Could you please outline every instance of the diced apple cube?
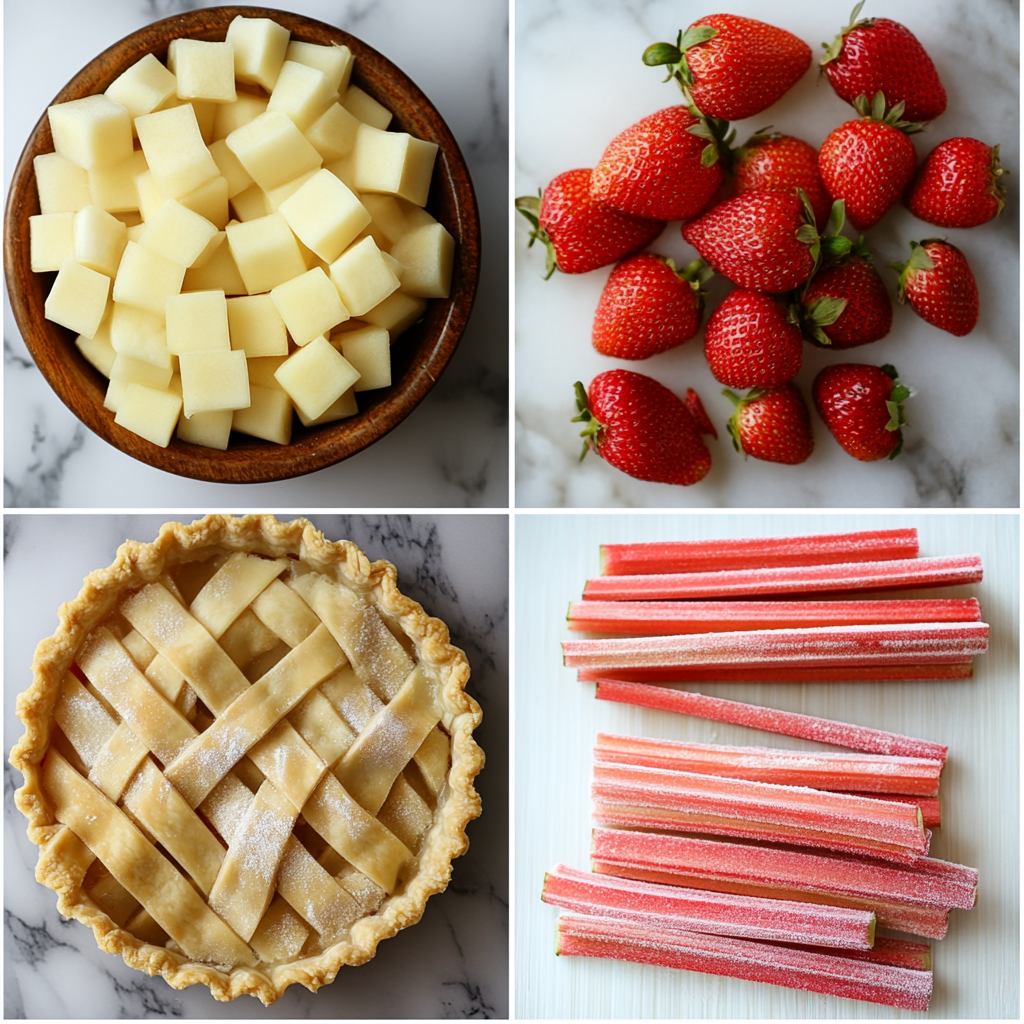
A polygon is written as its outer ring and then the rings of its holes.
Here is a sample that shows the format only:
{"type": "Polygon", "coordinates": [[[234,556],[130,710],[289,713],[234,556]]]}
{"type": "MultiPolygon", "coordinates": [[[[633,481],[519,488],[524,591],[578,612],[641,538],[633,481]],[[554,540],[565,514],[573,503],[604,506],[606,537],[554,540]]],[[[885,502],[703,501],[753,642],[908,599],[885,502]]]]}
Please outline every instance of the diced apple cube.
{"type": "Polygon", "coordinates": [[[289,30],[269,19],[237,17],[230,24],[225,38],[234,50],[235,77],[240,81],[258,84],[269,92],[273,89],[285,58],[290,36],[289,30]]]}
{"type": "Polygon", "coordinates": [[[199,262],[186,270],[181,292],[190,292],[210,290],[222,290],[227,295],[246,295],[246,289],[228,244],[226,232],[220,232],[211,244],[217,243],[213,253],[200,266],[199,262]]]}
{"type": "Polygon", "coordinates": [[[185,416],[190,417],[197,412],[246,408],[249,404],[249,385],[245,353],[233,351],[195,351],[182,353],[179,360],[185,416]]]}
{"type": "Polygon", "coordinates": [[[183,398],[170,392],[140,384],[134,383],[128,385],[115,416],[115,423],[161,447],[167,447],[181,412],[183,398]]]}
{"type": "Polygon", "coordinates": [[[192,265],[217,233],[217,229],[212,223],[173,199],[169,199],[148,224],[139,244],[187,268],[192,265]]]}
{"type": "Polygon", "coordinates": [[[226,451],[228,446],[234,413],[230,410],[218,410],[208,412],[194,413],[191,418],[181,415],[178,420],[177,435],[179,439],[190,443],[226,451]]]}
{"type": "Polygon", "coordinates": [[[402,290],[408,294],[426,298],[443,298],[449,296],[454,255],[454,241],[446,229],[438,221],[414,229],[405,234],[392,248],[391,255],[403,265],[405,270],[402,276],[402,290]]]}
{"type": "Polygon", "coordinates": [[[226,231],[220,230],[213,235],[207,243],[203,250],[193,263],[191,267],[199,267],[209,261],[220,245],[226,242],[226,231]]]}
{"type": "Polygon", "coordinates": [[[216,350],[229,351],[231,347],[229,336],[227,305],[224,292],[219,290],[192,292],[173,296],[166,301],[166,326],[167,348],[170,353],[177,355],[188,352],[216,350]]]}
{"type": "Polygon", "coordinates": [[[350,86],[345,95],[343,105],[352,114],[363,123],[381,130],[386,129],[391,122],[392,116],[390,111],[363,90],[356,86],[350,86]]]}
{"type": "Polygon", "coordinates": [[[230,103],[236,100],[234,68],[234,52],[230,43],[224,42],[211,42],[186,38],[176,38],[171,41],[168,50],[168,68],[177,77],[177,96],[182,99],[211,101],[217,103],[230,103]]]}
{"type": "Polygon", "coordinates": [[[220,231],[224,228],[228,220],[228,188],[226,179],[219,174],[187,194],[176,199],[179,203],[210,222],[220,231]]]}
{"type": "Polygon", "coordinates": [[[438,148],[437,144],[416,139],[407,133],[382,131],[363,124],[358,130],[354,151],[354,165],[355,187],[358,192],[379,192],[399,196],[419,206],[426,205],[435,158],[438,148]]]}
{"type": "Polygon", "coordinates": [[[106,312],[108,295],[110,291],[110,277],[77,263],[70,258],[64,260],[44,305],[46,318],[88,338],[94,337],[106,312]]]}
{"type": "Polygon", "coordinates": [[[80,335],[76,338],[76,346],[86,360],[105,376],[109,377],[116,354],[111,343],[111,323],[112,317],[108,315],[104,317],[94,337],[90,339],[80,335]]]}
{"type": "Polygon", "coordinates": [[[369,323],[387,330],[392,341],[423,317],[428,304],[425,299],[408,295],[401,291],[396,291],[373,309],[363,314],[362,319],[369,323]]]}
{"type": "Polygon", "coordinates": [[[238,224],[229,224],[226,230],[231,251],[249,293],[254,294],[266,291],[305,272],[306,268],[295,238],[281,213],[273,213],[264,217],[238,224]]]}
{"type": "Polygon", "coordinates": [[[70,212],[35,215],[29,218],[30,234],[30,264],[33,272],[42,272],[59,270],[64,260],[72,257],[72,227],[75,214],[70,212]]]}
{"type": "Polygon", "coordinates": [[[328,263],[336,259],[370,221],[370,215],[355,194],[335,176],[324,168],[311,176],[291,197],[281,203],[280,212],[302,242],[328,263]]]}
{"type": "Polygon", "coordinates": [[[325,412],[342,394],[355,384],[359,377],[358,371],[323,338],[317,338],[288,357],[275,373],[277,379],[301,413],[311,420],[315,419],[325,412]]]}
{"type": "Polygon", "coordinates": [[[371,216],[374,227],[388,239],[389,247],[403,235],[408,228],[405,217],[396,198],[387,194],[367,192],[360,196],[361,200],[371,216]]]}
{"type": "Polygon", "coordinates": [[[277,212],[283,202],[293,195],[308,181],[320,171],[315,169],[306,172],[295,179],[265,193],[267,204],[270,212],[277,212]]]}
{"type": "Polygon", "coordinates": [[[152,221],[169,197],[164,195],[158,186],[152,172],[147,169],[135,177],[135,184],[139,202],[139,211],[144,222],[152,221]]]}
{"type": "Polygon", "coordinates": [[[35,156],[33,164],[40,204],[40,213],[45,214],[75,212],[92,203],[87,171],[56,153],[48,153],[35,156]]]}
{"type": "Polygon", "coordinates": [[[316,418],[311,418],[304,416],[300,409],[295,409],[300,421],[305,427],[316,426],[357,415],[359,411],[355,396],[355,391],[354,387],[344,392],[326,411],[316,418]]]}
{"type": "Polygon", "coordinates": [[[288,343],[285,323],[269,293],[250,296],[243,296],[226,300],[231,349],[243,351],[249,360],[273,356],[286,356],[288,352],[288,343]]]}
{"type": "Polygon", "coordinates": [[[333,91],[341,96],[347,90],[354,63],[354,59],[348,47],[333,43],[329,46],[308,43],[291,39],[286,52],[286,61],[292,61],[318,69],[327,77],[333,91]]]}
{"type": "Polygon", "coordinates": [[[341,353],[359,373],[360,377],[354,386],[355,391],[372,390],[391,386],[390,338],[387,331],[382,328],[372,326],[344,333],[340,338],[341,353]]]}
{"type": "Polygon", "coordinates": [[[231,199],[231,208],[239,221],[244,222],[255,220],[267,216],[271,211],[266,192],[254,183],[231,199]]]}
{"type": "Polygon", "coordinates": [[[139,210],[139,199],[135,179],[140,174],[147,170],[145,155],[141,150],[136,150],[128,159],[117,164],[93,169],[88,172],[89,186],[93,204],[111,213],[139,210]]]}
{"type": "Polygon", "coordinates": [[[171,368],[171,360],[167,346],[166,326],[164,317],[142,309],[115,302],[110,320],[110,335],[111,345],[115,352],[152,365],[161,369],[171,368]]]}
{"type": "Polygon", "coordinates": [[[238,92],[234,103],[218,104],[215,109],[215,117],[213,129],[213,139],[218,140],[223,140],[233,131],[252,120],[267,109],[268,97],[245,92],[238,92]]]}
{"type": "Polygon", "coordinates": [[[269,191],[309,171],[321,167],[322,158],[287,115],[269,110],[233,131],[225,140],[228,146],[235,154],[256,183],[262,188],[269,191]]]}
{"type": "Polygon", "coordinates": [[[180,292],[186,268],[143,246],[129,241],[122,257],[113,286],[113,298],[115,302],[122,302],[163,316],[167,298],[180,292]]]}
{"type": "Polygon", "coordinates": [[[337,98],[337,90],[332,88],[326,76],[316,68],[303,64],[286,60],[282,65],[279,76],[270,97],[267,109],[285,114],[303,132],[313,124],[337,98]]]}
{"type": "Polygon", "coordinates": [[[337,177],[349,188],[354,190],[354,154],[350,153],[345,156],[324,167],[337,177]]]}
{"type": "Polygon", "coordinates": [[[367,237],[346,250],[330,267],[330,276],[341,296],[342,302],[352,317],[358,317],[372,309],[399,288],[401,282],[384,260],[383,255],[371,238],[367,237]]]}
{"type": "Polygon", "coordinates": [[[55,152],[86,170],[101,166],[108,166],[130,158],[132,151],[132,133],[129,113],[124,107],[100,94],[50,106],[48,113],[55,152]]]}
{"type": "Polygon", "coordinates": [[[205,143],[192,104],[185,104],[138,117],[135,122],[146,161],[161,192],[169,198],[180,198],[218,175],[219,171],[205,143]]]}
{"type": "Polygon", "coordinates": [[[279,356],[248,358],[247,363],[250,385],[284,390],[275,375],[278,368],[285,362],[288,356],[279,356]]]}
{"type": "Polygon", "coordinates": [[[228,185],[228,199],[232,198],[248,188],[253,184],[253,180],[233,152],[228,148],[224,139],[220,138],[209,146],[210,152],[221,173],[228,185]]]}
{"type": "Polygon", "coordinates": [[[171,381],[173,370],[170,364],[162,367],[118,352],[111,367],[110,374],[111,381],[118,380],[127,384],[138,383],[153,387],[166,389],[171,381]]]}
{"type": "Polygon", "coordinates": [[[110,379],[106,389],[104,403],[104,408],[116,413],[127,389],[130,385],[130,382],[114,379],[110,379]]]}
{"type": "Polygon", "coordinates": [[[356,118],[339,103],[335,102],[330,105],[325,112],[306,129],[305,136],[318,152],[326,163],[331,163],[349,154],[354,148],[357,130],[361,122],[356,118]]]}
{"type": "Polygon", "coordinates": [[[283,445],[290,443],[293,414],[293,409],[289,396],[282,390],[250,385],[251,404],[248,408],[237,410],[233,413],[232,428],[237,431],[283,445]]]}
{"type": "Polygon", "coordinates": [[[323,270],[316,268],[271,289],[270,296],[297,346],[304,346],[348,318],[349,314],[342,303],[337,290],[323,270]]]}
{"type": "Polygon", "coordinates": [[[88,206],[74,215],[72,257],[76,262],[111,278],[116,274],[121,257],[128,241],[126,226],[115,217],[96,206],[88,206]]]}
{"type": "Polygon", "coordinates": [[[174,75],[152,54],[147,54],[121,74],[107,89],[105,95],[111,100],[126,108],[132,119],[153,112],[168,102],[176,93],[177,83],[174,75]]]}
{"type": "MultiPolygon", "coordinates": [[[[188,102],[192,105],[203,142],[208,146],[214,139],[214,126],[217,108],[221,105],[212,101],[195,99],[188,102]]],[[[186,101],[178,101],[182,103],[186,101]]]]}

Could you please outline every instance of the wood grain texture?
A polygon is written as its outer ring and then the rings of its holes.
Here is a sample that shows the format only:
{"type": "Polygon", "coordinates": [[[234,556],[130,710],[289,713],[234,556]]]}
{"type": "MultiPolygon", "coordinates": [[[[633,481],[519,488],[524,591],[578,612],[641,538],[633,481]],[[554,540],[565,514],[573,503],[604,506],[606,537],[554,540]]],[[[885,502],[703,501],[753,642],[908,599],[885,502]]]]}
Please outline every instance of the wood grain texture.
{"type": "Polygon", "coordinates": [[[56,274],[35,274],[30,271],[29,217],[40,212],[32,159],[54,149],[45,110],[28,140],[15,170],[5,212],[4,239],[5,272],[13,313],[30,353],[54,391],[79,419],[107,442],[136,459],[177,475],[218,482],[252,483],[291,478],[335,464],[365,449],[400,423],[431,390],[453,354],[469,318],[479,277],[480,231],[475,195],[469,173],[455,138],[431,102],[404,73],[373,48],[337,28],[300,15],[258,7],[220,7],[184,13],[149,25],[109,47],[72,78],[51,102],[64,102],[105,90],[121,72],[150,52],[164,61],[169,40],[179,37],[222,41],[234,16],[271,18],[289,29],[293,39],[320,44],[347,44],[356,58],[352,81],[392,111],[394,127],[440,146],[427,208],[447,229],[457,243],[450,298],[431,300],[424,319],[401,336],[392,348],[392,386],[362,395],[363,410],[352,419],[306,429],[295,420],[291,445],[281,446],[236,433],[225,452],[173,440],[163,449],[115,424],[113,414],[103,408],[106,379],[79,354],[71,331],[43,318],[45,300],[56,274]]]}
{"type": "Polygon", "coordinates": [[[972,911],[952,911],[948,938],[934,942],[935,988],[929,1018],[1016,1018],[1019,1012],[1019,521],[1016,515],[734,515],[517,515],[516,519],[516,1017],[521,1018],[667,1018],[900,1019],[926,1015],[749,982],[624,963],[554,955],[555,910],[539,901],[543,872],[558,862],[589,868],[591,751],[598,731],[683,740],[802,749],[837,749],[751,729],[595,700],[593,685],[577,683],[575,672],[561,666],[560,641],[572,636],[564,621],[569,600],[579,600],[584,580],[599,571],[598,545],[604,542],[758,536],[918,526],[922,556],[977,552],[983,557],[985,579],[973,586],[898,593],[902,597],[977,597],[992,631],[989,651],[976,659],[974,679],[948,683],[764,684],[703,684],[699,692],[900,732],[949,744],[949,760],[942,778],[943,826],[933,834],[932,854],[980,869],[978,904],[972,911]]]}

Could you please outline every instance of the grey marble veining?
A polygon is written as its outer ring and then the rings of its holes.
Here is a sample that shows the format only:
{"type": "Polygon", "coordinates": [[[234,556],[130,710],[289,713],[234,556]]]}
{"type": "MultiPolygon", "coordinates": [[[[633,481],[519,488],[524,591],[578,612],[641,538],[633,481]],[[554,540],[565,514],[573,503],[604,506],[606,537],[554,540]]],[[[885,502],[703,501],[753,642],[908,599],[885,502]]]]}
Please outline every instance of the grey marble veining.
{"type": "MultiPolygon", "coordinates": [[[[866,5],[863,16],[884,15],[908,25],[931,55],[948,94],[947,111],[913,139],[919,159],[945,139],[965,135],[1000,144],[1008,195],[1006,208],[998,220],[970,230],[938,229],[897,206],[866,237],[893,300],[897,276],[884,264],[907,259],[909,240],[945,236],[965,252],[979,285],[982,318],[972,334],[958,339],[920,320],[907,306],[895,306],[892,333],[874,344],[835,354],[804,345],[804,364],[795,382],[808,400],[813,379],[824,366],[837,362],[893,363],[914,395],[908,402],[904,452],[892,463],[859,464],[842,451],[812,408],[816,449],[801,467],[778,466],[738,456],[723,428],[732,410],[703,358],[703,333],[678,348],[637,363],[596,354],[589,339],[595,307],[611,268],[544,281],[542,247],[526,248],[529,228],[521,217],[515,227],[517,506],[633,507],[842,506],[1017,507],[1019,500],[1019,5],[992,0],[973,3],[894,0],[866,5]],[[708,476],[696,486],[681,488],[632,480],[591,454],[579,464],[579,427],[569,422],[574,413],[573,386],[615,366],[653,376],[678,394],[695,387],[720,435],[708,441],[714,463],[708,476]]],[[[639,59],[649,42],[671,38],[710,9],[706,4],[660,0],[626,4],[603,0],[519,0],[516,6],[516,195],[533,194],[563,170],[594,165],[613,136],[645,115],[680,102],[680,91],[639,59]]],[[[771,109],[736,125],[739,142],[767,124],[819,146],[837,125],[856,116],[813,68],[771,109]]],[[[792,0],[770,11],[755,0],[738,0],[713,7],[787,27],[810,45],[815,58],[849,19],[849,0],[792,0]]],[[[672,222],[650,248],[684,265],[696,256],[672,222]]],[[[712,311],[733,286],[718,277],[709,284],[708,309],[712,311]]]]}
{"type": "MultiPolygon", "coordinates": [[[[360,968],[343,968],[335,982],[315,995],[293,985],[277,1003],[266,1009],[247,997],[225,1004],[215,1002],[207,990],[193,987],[180,993],[97,950],[90,930],[57,914],[55,894],[33,881],[36,852],[12,799],[22,775],[4,761],[4,859],[5,1019],[182,1017],[227,1019],[276,1018],[502,1018],[508,1016],[508,518],[503,515],[425,516],[334,516],[308,516],[329,538],[351,538],[373,559],[382,557],[396,564],[400,588],[448,624],[453,642],[465,650],[473,670],[469,690],[482,706],[485,720],[475,734],[488,759],[476,783],[485,807],[483,816],[468,826],[469,852],[455,861],[448,890],[431,898],[421,923],[382,943],[375,958],[360,968]]],[[[10,515],[4,516],[5,637],[5,753],[23,731],[13,709],[16,695],[28,685],[33,647],[55,629],[57,605],[77,594],[84,574],[112,561],[116,548],[125,538],[152,540],[165,515],[10,515]]]]}
{"type": "MultiPolygon", "coordinates": [[[[441,112],[466,156],[476,191],[483,236],[481,275],[473,315],[456,352],[437,385],[415,411],[385,438],[348,461],[311,475],[279,483],[233,486],[192,481],[166,474],[127,457],[84,428],[54,394],[29,357],[4,294],[5,414],[5,507],[178,507],[189,502],[211,505],[339,507],[504,507],[508,505],[508,7],[504,0],[447,0],[441,5],[402,0],[296,0],[285,7],[349,31],[386,55],[412,78],[441,112]]],[[[76,71],[112,43],[149,22],[212,4],[181,0],[32,0],[21,0],[4,11],[6,81],[19,83],[5,96],[5,191],[27,136],[54,95],[76,71]],[[50,48],[44,62],[26,42],[45,33],[50,48]]]]}

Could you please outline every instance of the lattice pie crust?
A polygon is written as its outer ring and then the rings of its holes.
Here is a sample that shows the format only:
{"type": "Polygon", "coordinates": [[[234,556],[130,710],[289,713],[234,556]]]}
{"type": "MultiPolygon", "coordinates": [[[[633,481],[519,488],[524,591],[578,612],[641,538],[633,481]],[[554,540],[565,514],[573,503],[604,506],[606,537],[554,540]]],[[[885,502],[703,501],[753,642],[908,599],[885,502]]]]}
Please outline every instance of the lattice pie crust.
{"type": "Polygon", "coordinates": [[[100,947],[177,988],[204,983],[220,1001],[251,993],[269,1005],[293,982],[315,991],[345,964],[358,965],[373,957],[379,941],[420,920],[427,898],[448,885],[452,859],[467,850],[466,823],[481,812],[473,781],[484,759],[471,734],[481,720],[480,706],[464,692],[470,671],[464,652],[450,645],[448,628],[398,591],[394,565],[370,561],[350,541],[329,542],[306,520],[211,515],[189,526],[168,522],[152,544],[125,542],[111,566],[89,574],[77,599],[60,607],[58,631],[36,648],[33,684],[17,701],[26,732],[10,755],[26,782],[14,796],[40,849],[36,878],[57,892],[59,912],[91,926],[100,947]]]}

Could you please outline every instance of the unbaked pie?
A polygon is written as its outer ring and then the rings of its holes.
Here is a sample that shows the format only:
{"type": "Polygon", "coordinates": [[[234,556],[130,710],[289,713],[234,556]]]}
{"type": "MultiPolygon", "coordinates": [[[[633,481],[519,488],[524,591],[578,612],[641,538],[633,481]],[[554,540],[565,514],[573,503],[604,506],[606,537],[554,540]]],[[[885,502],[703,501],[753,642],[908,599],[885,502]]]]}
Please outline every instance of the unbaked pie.
{"type": "Polygon", "coordinates": [[[361,964],[373,956],[379,941],[418,921],[429,896],[446,888],[453,858],[467,850],[466,823],[481,812],[473,781],[484,759],[471,734],[482,718],[479,706],[465,691],[470,669],[462,651],[450,645],[448,628],[398,591],[394,565],[372,562],[350,541],[328,542],[308,521],[211,515],[188,526],[169,522],[152,544],[125,542],[111,566],[89,574],[78,597],[59,609],[60,627],[35,652],[33,685],[17,701],[26,732],[10,755],[26,782],[14,796],[40,849],[36,876],[58,894],[59,912],[91,926],[100,947],[177,988],[201,982],[221,1001],[249,992],[269,1004],[294,982],[315,991],[345,964],[361,964]]]}

